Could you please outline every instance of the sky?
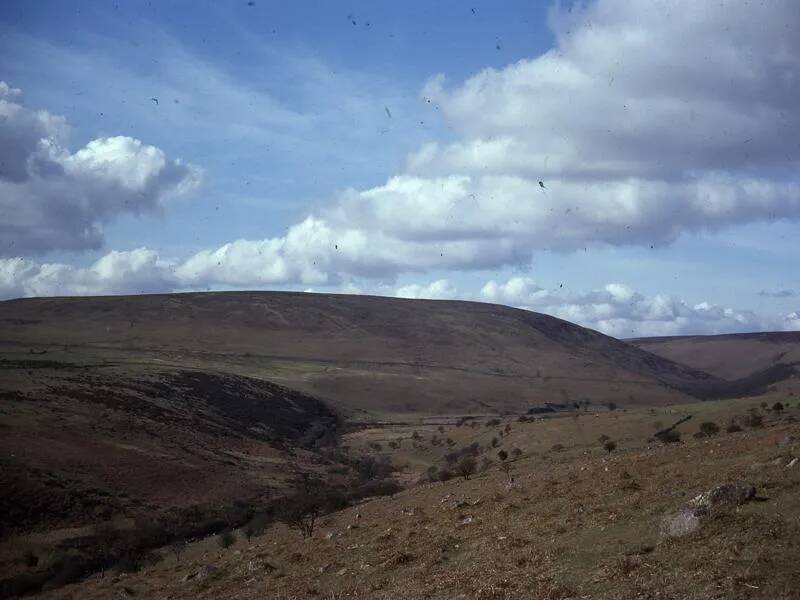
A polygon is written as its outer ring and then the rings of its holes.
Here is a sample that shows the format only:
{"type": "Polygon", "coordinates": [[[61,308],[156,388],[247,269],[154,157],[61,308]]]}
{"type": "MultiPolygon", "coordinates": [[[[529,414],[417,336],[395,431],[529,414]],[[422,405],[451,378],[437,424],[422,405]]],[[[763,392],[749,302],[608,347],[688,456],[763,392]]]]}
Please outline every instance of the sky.
{"type": "Polygon", "coordinates": [[[492,302],[543,312],[619,337],[800,329],[800,102],[800,3],[790,0],[721,2],[610,0],[546,2],[523,1],[356,2],[7,0],[0,4],[0,298],[219,290],[298,290],[492,302]]]}

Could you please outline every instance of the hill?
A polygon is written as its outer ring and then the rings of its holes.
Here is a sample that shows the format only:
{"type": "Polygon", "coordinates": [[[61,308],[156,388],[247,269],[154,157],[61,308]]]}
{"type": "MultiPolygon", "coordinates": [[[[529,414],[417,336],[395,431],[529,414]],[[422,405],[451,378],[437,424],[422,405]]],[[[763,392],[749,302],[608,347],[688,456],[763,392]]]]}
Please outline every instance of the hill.
{"type": "Polygon", "coordinates": [[[642,349],[670,360],[675,361],[726,379],[740,378],[753,375],[779,365],[785,365],[789,367],[800,365],[800,332],[761,332],[753,333],[704,336],[685,336],[642,338],[627,340],[642,349]]]}
{"type": "Polygon", "coordinates": [[[15,360],[33,353],[49,360],[97,364],[170,366],[236,374],[276,382],[319,398],[353,416],[372,415],[521,412],[528,407],[589,401],[597,405],[611,401],[619,405],[658,405],[690,401],[697,393],[697,386],[714,384],[714,377],[657,356],[610,337],[549,316],[497,305],[467,302],[412,300],[359,296],[269,292],[232,292],[115,297],[29,299],[0,302],[0,353],[15,360]]]}

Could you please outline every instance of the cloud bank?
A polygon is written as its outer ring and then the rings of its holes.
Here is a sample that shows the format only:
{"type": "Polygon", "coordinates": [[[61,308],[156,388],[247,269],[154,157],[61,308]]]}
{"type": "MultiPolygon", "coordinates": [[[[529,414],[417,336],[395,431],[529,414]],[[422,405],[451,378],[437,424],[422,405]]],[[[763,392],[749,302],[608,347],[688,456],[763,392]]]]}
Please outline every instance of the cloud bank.
{"type": "Polygon", "coordinates": [[[421,95],[444,116],[455,140],[427,144],[408,157],[406,169],[375,188],[343,191],[331,203],[290,227],[286,235],[260,240],[239,240],[199,253],[184,265],[181,276],[189,281],[223,285],[302,284],[335,284],[353,277],[393,277],[399,274],[437,270],[473,270],[528,265],[533,254],[542,249],[569,252],[590,247],[668,245],[683,235],[761,221],[800,218],[800,186],[797,179],[800,115],[795,102],[800,92],[800,11],[791,0],[731,5],[728,9],[684,0],[660,5],[618,0],[602,0],[589,4],[551,11],[550,22],[556,38],[556,47],[538,57],[522,60],[501,69],[486,69],[460,84],[450,85],[442,75],[432,78],[421,95]]]}
{"type": "Polygon", "coordinates": [[[106,137],[93,140],[73,154],[66,148],[70,129],[64,118],[42,110],[32,110],[22,105],[22,91],[0,81],[0,241],[0,256],[16,256],[35,255],[58,249],[75,250],[98,249],[103,243],[103,225],[120,214],[157,213],[168,198],[186,193],[199,184],[200,169],[168,158],[163,151],[131,137],[106,137]]]}

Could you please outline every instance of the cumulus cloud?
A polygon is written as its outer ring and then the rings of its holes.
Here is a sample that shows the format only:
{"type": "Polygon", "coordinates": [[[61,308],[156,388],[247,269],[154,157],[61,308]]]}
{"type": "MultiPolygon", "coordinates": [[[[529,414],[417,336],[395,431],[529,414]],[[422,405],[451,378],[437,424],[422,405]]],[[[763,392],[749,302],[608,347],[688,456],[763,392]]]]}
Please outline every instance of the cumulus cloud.
{"type": "Polygon", "coordinates": [[[794,329],[790,317],[783,319],[764,318],[748,310],[738,310],[705,302],[692,305],[670,295],[660,294],[647,296],[623,284],[612,283],[599,290],[572,294],[549,291],[536,284],[534,280],[524,277],[515,277],[503,282],[490,281],[484,285],[479,294],[479,299],[545,313],[592,328],[615,337],[661,336],[687,334],[715,334],[763,330],[794,329]]]}
{"type": "Polygon", "coordinates": [[[458,292],[450,283],[447,279],[440,279],[427,284],[411,284],[399,287],[395,292],[396,297],[415,299],[453,299],[458,297],[458,292]]]}
{"type": "Polygon", "coordinates": [[[0,241],[0,256],[24,256],[59,249],[79,250],[99,247],[103,241],[103,225],[121,213],[140,214],[158,211],[167,198],[185,193],[198,185],[200,170],[177,160],[168,159],[162,150],[130,137],[107,137],[93,140],[73,154],[66,147],[70,130],[65,120],[46,111],[29,109],[22,104],[22,92],[0,81],[0,241]]]}
{"type": "Polygon", "coordinates": [[[797,176],[800,116],[794,100],[800,92],[800,37],[792,34],[800,25],[800,12],[791,0],[723,8],[682,0],[663,5],[619,0],[600,0],[568,9],[554,8],[550,20],[557,44],[547,53],[497,69],[487,69],[453,86],[440,76],[427,83],[422,95],[437,107],[456,136],[454,141],[427,144],[410,156],[405,171],[370,189],[346,191],[281,236],[262,240],[240,240],[196,255],[181,274],[188,279],[230,285],[276,283],[312,285],[336,284],[351,277],[391,277],[404,272],[487,269],[528,263],[537,250],[573,251],[591,246],[666,245],[684,234],[770,219],[800,218],[800,187],[797,176]]]}
{"type": "Polygon", "coordinates": [[[130,251],[113,251],[107,254],[88,267],[83,268],[59,263],[40,263],[22,258],[0,259],[0,297],[7,298],[33,296],[59,296],[150,293],[171,291],[180,287],[180,280],[174,274],[175,262],[160,258],[156,251],[144,247],[130,251]]]}

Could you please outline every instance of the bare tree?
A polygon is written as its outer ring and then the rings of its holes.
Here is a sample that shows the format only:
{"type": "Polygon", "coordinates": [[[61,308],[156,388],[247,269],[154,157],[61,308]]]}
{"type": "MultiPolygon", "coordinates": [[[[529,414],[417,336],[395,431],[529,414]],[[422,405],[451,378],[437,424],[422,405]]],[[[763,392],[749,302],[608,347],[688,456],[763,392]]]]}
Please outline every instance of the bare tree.
{"type": "Polygon", "coordinates": [[[468,480],[470,476],[474,474],[477,468],[477,464],[475,460],[472,456],[464,456],[461,460],[457,465],[455,469],[456,473],[460,476],[464,478],[464,480],[468,480]]]}

